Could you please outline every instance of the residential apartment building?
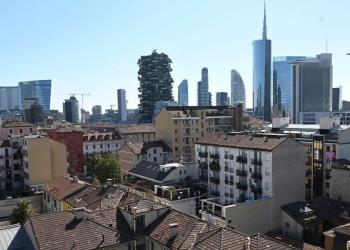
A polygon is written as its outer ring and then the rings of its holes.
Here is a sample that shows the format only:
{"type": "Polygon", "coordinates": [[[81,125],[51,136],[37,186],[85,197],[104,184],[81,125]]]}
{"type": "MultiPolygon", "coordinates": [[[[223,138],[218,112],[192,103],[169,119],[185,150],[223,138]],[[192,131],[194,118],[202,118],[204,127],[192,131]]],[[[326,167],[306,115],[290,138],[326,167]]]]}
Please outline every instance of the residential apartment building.
{"type": "Polygon", "coordinates": [[[83,141],[83,151],[85,158],[86,159],[89,155],[93,154],[97,154],[104,155],[111,153],[113,154],[117,154],[120,148],[122,147],[123,143],[122,139],[116,133],[106,132],[96,132],[92,133],[88,133],[84,134],[83,141]]]}
{"type": "Polygon", "coordinates": [[[141,161],[144,160],[156,162],[164,164],[172,162],[172,150],[162,141],[145,141],[147,142],[131,143],[127,143],[122,146],[118,152],[121,166],[121,170],[128,171],[141,161]]]}
{"type": "Polygon", "coordinates": [[[320,125],[289,124],[289,118],[273,118],[272,131],[277,133],[288,134],[290,137],[306,146],[305,173],[305,183],[306,191],[305,198],[310,199],[320,197],[330,197],[330,185],[332,166],[332,160],[335,159],[347,158],[350,151],[350,125],[340,125],[340,117],[325,117],[320,119],[320,125]]]}
{"type": "Polygon", "coordinates": [[[37,127],[33,124],[27,122],[19,121],[7,122],[1,123],[1,118],[0,121],[0,132],[1,130],[0,136],[0,140],[7,140],[9,136],[14,135],[22,136],[32,134],[36,134],[37,132],[37,127]]]}
{"type": "Polygon", "coordinates": [[[196,160],[194,147],[195,142],[209,133],[216,132],[221,132],[242,131],[242,117],[243,113],[242,109],[243,105],[241,104],[234,107],[223,106],[219,107],[199,106],[175,107],[163,107],[160,113],[156,116],[155,120],[156,140],[162,140],[172,149],[174,162],[178,162],[182,159],[188,162],[196,160]]]}
{"type": "Polygon", "coordinates": [[[326,179],[327,177],[329,181],[328,183],[330,191],[329,196],[331,199],[344,201],[346,202],[350,202],[350,191],[349,193],[350,187],[350,161],[344,158],[340,159],[339,158],[337,159],[333,159],[331,164],[331,168],[330,175],[326,176],[326,179]]]}
{"type": "MultiPolygon", "coordinates": [[[[4,191],[12,191],[14,186],[13,179],[13,169],[11,149],[12,149],[10,144],[8,140],[4,140],[6,141],[0,141],[0,189],[4,191]]],[[[20,166],[19,169],[17,170],[20,170],[20,166]]]]}
{"type": "Polygon", "coordinates": [[[66,171],[70,174],[77,173],[84,173],[84,159],[83,140],[84,132],[80,126],[67,124],[68,125],[59,126],[52,130],[47,132],[47,136],[55,141],[59,142],[66,145],[66,150],[67,154],[66,157],[68,165],[68,170],[66,171]]]}
{"type": "Polygon", "coordinates": [[[238,230],[249,234],[257,231],[265,233],[269,230],[280,230],[280,209],[281,205],[304,198],[305,190],[304,182],[305,176],[305,146],[284,135],[276,134],[265,134],[237,132],[228,134],[218,133],[209,133],[197,142],[195,147],[200,185],[208,188],[210,195],[208,199],[201,200],[202,204],[201,214],[203,219],[212,214],[216,223],[225,226],[231,223],[238,230]]]}
{"type": "Polygon", "coordinates": [[[116,134],[121,137],[123,141],[123,143],[133,143],[138,142],[151,141],[155,140],[155,128],[154,124],[128,124],[122,125],[118,124],[115,129],[116,134]]]}
{"type": "Polygon", "coordinates": [[[67,174],[67,161],[66,146],[63,144],[55,141],[48,138],[47,138],[34,135],[30,136],[24,136],[22,141],[23,149],[23,159],[24,179],[24,183],[25,187],[30,188],[35,188],[40,187],[62,175],[67,174]]]}

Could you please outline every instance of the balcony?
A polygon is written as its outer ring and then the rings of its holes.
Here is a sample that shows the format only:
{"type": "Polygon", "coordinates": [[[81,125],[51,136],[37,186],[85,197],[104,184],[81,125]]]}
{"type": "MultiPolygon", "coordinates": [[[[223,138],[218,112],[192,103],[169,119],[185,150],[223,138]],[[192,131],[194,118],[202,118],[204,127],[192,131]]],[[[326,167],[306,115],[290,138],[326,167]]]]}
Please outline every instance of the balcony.
{"type": "Polygon", "coordinates": [[[229,168],[225,166],[224,169],[225,172],[228,172],[229,170],[229,168]]]}
{"type": "Polygon", "coordinates": [[[242,190],[247,190],[248,185],[246,184],[244,184],[239,182],[237,183],[236,184],[236,188],[242,190]]]}
{"type": "Polygon", "coordinates": [[[220,158],[219,154],[210,154],[210,158],[215,159],[219,159],[220,158]]]}
{"type": "Polygon", "coordinates": [[[251,164],[256,165],[262,165],[262,163],[261,159],[255,159],[257,158],[251,160],[251,164]]]}
{"type": "Polygon", "coordinates": [[[213,196],[218,196],[219,197],[220,196],[220,192],[218,191],[212,191],[209,193],[213,196]]]}
{"type": "Polygon", "coordinates": [[[247,177],[247,171],[241,170],[236,170],[236,175],[239,176],[243,177],[247,177]]]}
{"type": "Polygon", "coordinates": [[[251,178],[258,180],[262,180],[262,174],[261,173],[257,173],[253,172],[255,173],[251,173],[251,178]]]}
{"type": "Polygon", "coordinates": [[[234,158],[233,154],[230,154],[229,157],[230,160],[234,160],[234,158]]]}
{"type": "Polygon", "coordinates": [[[239,198],[237,198],[236,202],[238,203],[242,203],[246,202],[247,199],[248,198],[242,195],[241,194],[239,198]]]}
{"type": "Polygon", "coordinates": [[[208,182],[208,177],[209,176],[201,175],[199,176],[199,180],[203,181],[208,182]]]}
{"type": "Polygon", "coordinates": [[[190,127],[190,123],[185,123],[184,126],[186,127],[190,127]]]}
{"type": "Polygon", "coordinates": [[[305,176],[308,178],[310,178],[312,174],[312,171],[311,170],[307,170],[306,172],[305,170],[305,176]]]}
{"type": "Polygon", "coordinates": [[[221,169],[221,168],[218,162],[214,161],[212,161],[209,166],[210,170],[213,171],[219,172],[221,169]]]}
{"type": "Polygon", "coordinates": [[[234,198],[234,194],[230,194],[230,198],[233,199],[234,198]]]}
{"type": "Polygon", "coordinates": [[[328,175],[326,175],[326,179],[328,180],[332,178],[331,177],[328,173],[328,175]]]}
{"type": "Polygon", "coordinates": [[[229,197],[229,193],[225,193],[225,197],[229,197]]]}
{"type": "Polygon", "coordinates": [[[311,189],[311,185],[309,184],[305,184],[305,188],[307,189],[311,189]]]}
{"type": "Polygon", "coordinates": [[[242,155],[240,155],[236,157],[236,162],[245,163],[247,163],[247,158],[242,155]]]}
{"type": "Polygon", "coordinates": [[[202,163],[199,163],[198,168],[199,166],[199,170],[200,169],[208,170],[208,164],[204,162],[200,162],[202,163]]]}
{"type": "Polygon", "coordinates": [[[198,155],[200,157],[208,157],[208,152],[199,152],[198,155]]]}
{"type": "Polygon", "coordinates": [[[191,150],[185,150],[184,153],[187,154],[191,154],[191,150]]]}
{"type": "Polygon", "coordinates": [[[234,185],[234,181],[232,179],[230,182],[231,187],[232,186],[234,185]]]}
{"type": "Polygon", "coordinates": [[[210,182],[216,184],[220,184],[220,179],[215,177],[210,177],[210,182]]]}
{"type": "Polygon", "coordinates": [[[225,184],[228,185],[229,184],[229,180],[227,179],[225,179],[225,184]]]}
{"type": "Polygon", "coordinates": [[[7,159],[11,157],[8,155],[0,155],[1,160],[2,159],[7,159]]]}
{"type": "Polygon", "coordinates": [[[190,133],[185,133],[184,137],[185,136],[186,137],[190,137],[190,133]]]}
{"type": "Polygon", "coordinates": [[[226,159],[230,158],[229,157],[229,156],[225,154],[224,157],[226,159]]]}
{"type": "Polygon", "coordinates": [[[259,194],[262,194],[262,188],[260,187],[256,187],[253,185],[251,185],[250,188],[251,188],[251,192],[259,194]]]}

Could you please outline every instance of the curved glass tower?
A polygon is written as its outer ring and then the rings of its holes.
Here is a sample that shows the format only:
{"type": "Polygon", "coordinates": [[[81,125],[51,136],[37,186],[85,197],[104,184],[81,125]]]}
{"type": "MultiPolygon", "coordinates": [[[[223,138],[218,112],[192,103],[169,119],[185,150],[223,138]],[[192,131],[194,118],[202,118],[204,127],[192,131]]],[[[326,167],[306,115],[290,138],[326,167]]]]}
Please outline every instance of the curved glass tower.
{"type": "Polygon", "coordinates": [[[240,103],[243,103],[243,110],[247,109],[246,108],[246,99],[245,86],[241,76],[240,75],[235,69],[231,70],[231,105],[234,106],[240,103]]]}
{"type": "Polygon", "coordinates": [[[260,40],[253,41],[252,46],[253,44],[253,103],[254,115],[261,119],[267,121],[271,121],[271,40],[267,40],[266,14],[265,5],[264,6],[264,21],[262,39],[260,40]]]}

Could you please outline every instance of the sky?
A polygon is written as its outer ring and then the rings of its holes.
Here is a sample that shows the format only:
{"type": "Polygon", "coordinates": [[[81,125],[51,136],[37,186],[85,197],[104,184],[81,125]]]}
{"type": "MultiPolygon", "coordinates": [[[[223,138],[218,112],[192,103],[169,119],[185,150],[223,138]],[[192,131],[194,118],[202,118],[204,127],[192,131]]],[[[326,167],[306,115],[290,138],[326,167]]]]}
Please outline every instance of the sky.
{"type": "MultiPolygon", "coordinates": [[[[115,104],[117,109],[117,89],[125,89],[129,108],[137,108],[139,101],[138,97],[137,62],[141,55],[148,55],[155,49],[168,55],[172,59],[173,95],[177,101],[177,88],[183,79],[187,79],[189,84],[189,105],[197,105],[196,91],[197,83],[201,77],[201,68],[208,67],[209,73],[209,91],[213,93],[224,91],[230,93],[230,71],[235,68],[242,76],[246,89],[247,107],[252,107],[252,41],[261,39],[263,22],[263,0],[178,0],[174,1],[150,0],[50,0],[12,0],[0,2],[0,86],[15,86],[21,81],[52,79],[51,109],[62,110],[62,102],[69,97],[69,93],[87,93],[91,96],[84,96],[84,108],[90,111],[93,105],[102,105],[103,110],[115,104]]],[[[350,52],[350,13],[350,0],[266,0],[267,16],[267,37],[272,40],[272,56],[312,56],[326,52],[326,36],[328,43],[328,52],[333,54],[333,87],[343,85],[343,99],[350,100],[350,56],[345,55],[350,52]]],[[[76,96],[80,101],[82,96],[76,96]]]]}

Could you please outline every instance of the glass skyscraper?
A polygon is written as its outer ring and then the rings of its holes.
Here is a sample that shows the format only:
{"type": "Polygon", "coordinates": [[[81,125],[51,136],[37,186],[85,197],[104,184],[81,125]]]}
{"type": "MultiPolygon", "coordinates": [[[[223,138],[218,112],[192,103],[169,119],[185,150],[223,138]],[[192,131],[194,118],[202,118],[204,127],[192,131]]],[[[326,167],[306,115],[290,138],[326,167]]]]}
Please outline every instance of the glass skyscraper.
{"type": "Polygon", "coordinates": [[[267,40],[266,14],[266,9],[264,3],[264,15],[263,28],[262,39],[253,41],[253,103],[254,115],[261,119],[267,121],[271,121],[271,40],[267,40]]]}
{"type": "Polygon", "coordinates": [[[208,72],[208,68],[203,68],[202,71],[202,78],[200,82],[198,82],[197,94],[198,106],[210,106],[210,99],[209,91],[208,72]]]}
{"type": "Polygon", "coordinates": [[[7,87],[0,87],[0,110],[6,110],[15,109],[19,109],[19,100],[18,87],[9,87],[5,86],[7,87]]]}
{"type": "Polygon", "coordinates": [[[179,84],[178,89],[178,105],[181,106],[188,106],[189,102],[188,101],[188,81],[185,79],[179,84]]]}
{"type": "Polygon", "coordinates": [[[245,86],[241,76],[240,75],[235,69],[231,70],[231,105],[234,106],[240,103],[244,104],[243,105],[243,110],[245,110],[246,106],[246,99],[245,86]]]}
{"type": "Polygon", "coordinates": [[[281,111],[282,110],[288,111],[290,114],[292,103],[292,72],[290,62],[301,60],[305,60],[307,58],[304,56],[285,56],[281,57],[273,57],[273,68],[272,91],[272,95],[273,99],[272,106],[276,105],[277,109],[281,111]]]}
{"type": "Polygon", "coordinates": [[[43,108],[44,112],[48,114],[50,111],[51,89],[51,80],[38,80],[34,81],[18,82],[20,109],[24,111],[25,105],[24,99],[27,98],[37,98],[39,99],[39,103],[43,108]]]}

